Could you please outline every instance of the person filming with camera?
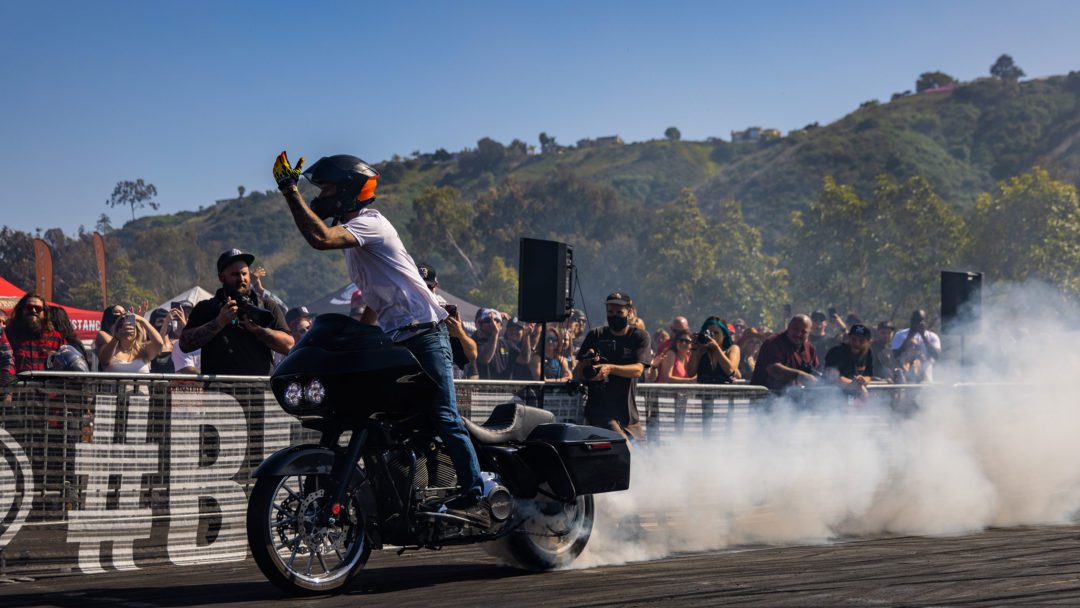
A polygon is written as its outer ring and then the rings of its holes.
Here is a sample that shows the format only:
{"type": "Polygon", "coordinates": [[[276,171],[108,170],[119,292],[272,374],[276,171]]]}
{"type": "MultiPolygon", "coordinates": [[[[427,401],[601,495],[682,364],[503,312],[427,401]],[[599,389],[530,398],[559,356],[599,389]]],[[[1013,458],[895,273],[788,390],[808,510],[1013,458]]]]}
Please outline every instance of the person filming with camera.
{"type": "Polygon", "coordinates": [[[608,296],[605,303],[608,325],[588,331],[577,356],[578,361],[573,374],[575,379],[586,383],[588,390],[585,413],[588,424],[613,430],[628,438],[641,439],[643,435],[639,413],[636,403],[636,385],[650,361],[650,338],[647,332],[630,326],[629,317],[633,302],[627,294],[617,292],[608,296]]]}
{"type": "Polygon", "coordinates": [[[201,373],[206,374],[235,375],[269,375],[272,369],[274,352],[286,354],[294,343],[280,306],[270,298],[256,296],[251,289],[250,266],[255,257],[236,248],[222,253],[217,262],[217,269],[222,286],[212,299],[202,301],[195,306],[180,336],[180,349],[186,353],[202,348],[201,373]]]}

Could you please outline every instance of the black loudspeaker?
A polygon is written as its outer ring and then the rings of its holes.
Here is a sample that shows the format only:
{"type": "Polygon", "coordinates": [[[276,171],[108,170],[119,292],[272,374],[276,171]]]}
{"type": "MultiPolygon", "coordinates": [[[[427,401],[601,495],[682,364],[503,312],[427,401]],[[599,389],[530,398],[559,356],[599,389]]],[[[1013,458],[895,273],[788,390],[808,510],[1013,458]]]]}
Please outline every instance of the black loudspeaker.
{"type": "Polygon", "coordinates": [[[573,308],[572,283],[573,271],[573,249],[566,244],[553,241],[525,238],[520,239],[518,319],[528,322],[549,322],[566,320],[573,308]]]}
{"type": "Polygon", "coordinates": [[[977,333],[977,324],[973,322],[979,318],[981,306],[981,293],[982,273],[972,272],[941,271],[941,311],[942,333],[958,335],[977,333]]]}

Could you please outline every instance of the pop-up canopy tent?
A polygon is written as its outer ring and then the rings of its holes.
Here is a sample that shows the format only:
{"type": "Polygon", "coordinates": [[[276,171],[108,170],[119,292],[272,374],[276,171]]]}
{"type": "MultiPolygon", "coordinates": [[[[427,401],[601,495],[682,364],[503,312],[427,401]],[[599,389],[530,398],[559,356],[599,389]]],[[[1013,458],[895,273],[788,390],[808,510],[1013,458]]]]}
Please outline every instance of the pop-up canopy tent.
{"type": "MultiPolygon", "coordinates": [[[[329,313],[349,314],[352,295],[356,290],[356,286],[351,283],[346,286],[306,305],[310,313],[314,315],[329,313]]],[[[472,322],[478,309],[476,305],[466,301],[440,288],[436,292],[449,303],[457,306],[462,320],[468,324],[472,322]]]]}
{"type": "MultiPolygon", "coordinates": [[[[66,311],[75,328],[77,337],[81,340],[91,340],[95,338],[100,327],[102,312],[81,309],[49,302],[48,304],[61,307],[66,311]]],[[[17,287],[2,277],[0,277],[0,309],[5,310],[9,315],[17,302],[25,295],[25,291],[17,287]]]]}
{"type": "Polygon", "coordinates": [[[172,302],[178,302],[187,301],[194,305],[204,300],[212,298],[213,294],[200,286],[195,285],[190,288],[172,297],[155,307],[148,310],[145,315],[147,319],[154,310],[159,309],[170,310],[172,302]]]}

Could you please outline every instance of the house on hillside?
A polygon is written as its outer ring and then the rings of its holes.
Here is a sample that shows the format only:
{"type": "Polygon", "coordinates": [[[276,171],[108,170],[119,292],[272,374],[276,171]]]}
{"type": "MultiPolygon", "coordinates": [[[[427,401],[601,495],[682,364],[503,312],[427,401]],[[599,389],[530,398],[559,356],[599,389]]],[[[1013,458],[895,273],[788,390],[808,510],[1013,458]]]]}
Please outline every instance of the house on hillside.
{"type": "Polygon", "coordinates": [[[595,139],[586,138],[577,141],[577,148],[602,148],[619,146],[625,143],[619,135],[611,136],[599,137],[595,139]]]}
{"type": "Polygon", "coordinates": [[[939,93],[952,92],[958,87],[957,83],[950,83],[952,84],[941,85],[934,87],[926,89],[921,94],[939,93]]]}
{"type": "Polygon", "coordinates": [[[773,128],[750,127],[742,131],[731,131],[731,139],[732,143],[755,143],[766,140],[781,138],[781,133],[779,129],[773,128]]]}

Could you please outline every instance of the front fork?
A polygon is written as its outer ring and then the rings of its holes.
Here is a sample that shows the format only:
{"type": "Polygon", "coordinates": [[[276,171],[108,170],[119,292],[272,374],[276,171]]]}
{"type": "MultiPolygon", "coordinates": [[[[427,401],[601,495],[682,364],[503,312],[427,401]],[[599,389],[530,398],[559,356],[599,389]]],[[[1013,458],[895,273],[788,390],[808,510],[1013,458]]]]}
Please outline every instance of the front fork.
{"type": "MultiPolygon", "coordinates": [[[[354,429],[347,446],[344,458],[336,460],[332,469],[331,476],[337,483],[333,493],[333,497],[327,507],[325,518],[330,525],[336,524],[341,510],[341,504],[345,500],[347,491],[350,485],[360,458],[361,452],[368,436],[368,429],[354,429]]],[[[333,443],[337,442],[338,435],[333,439],[333,443]]],[[[327,438],[324,434],[323,440],[324,444],[327,438]]]]}

